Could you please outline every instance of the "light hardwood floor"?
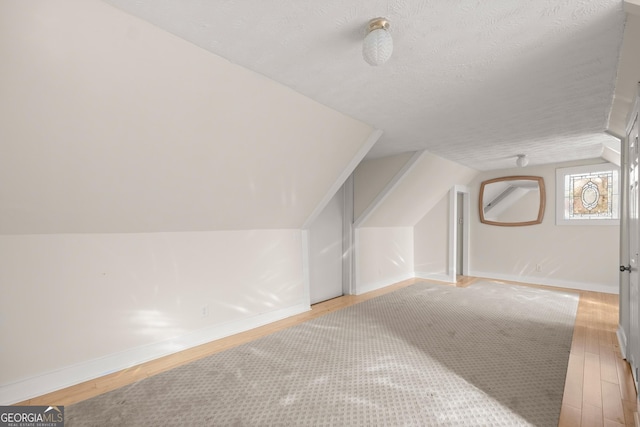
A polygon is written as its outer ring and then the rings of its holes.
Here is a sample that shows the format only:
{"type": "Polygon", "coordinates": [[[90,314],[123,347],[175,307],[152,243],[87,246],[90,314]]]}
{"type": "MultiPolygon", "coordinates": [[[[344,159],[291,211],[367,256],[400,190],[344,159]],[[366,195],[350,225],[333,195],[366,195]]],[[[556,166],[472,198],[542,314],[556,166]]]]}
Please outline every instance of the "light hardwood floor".
{"type": "MultiPolygon", "coordinates": [[[[605,427],[634,426],[634,413],[636,409],[636,391],[628,364],[622,359],[616,336],[618,320],[618,296],[593,292],[579,291],[580,298],[568,368],[559,426],[563,427],[582,426],[600,426],[605,427]]],[[[212,354],[243,344],[260,337],[415,283],[421,280],[412,279],[372,292],[358,296],[344,296],[314,305],[311,311],[245,332],[209,343],[68,388],[18,403],[20,405],[68,405],[81,401],[212,354]]],[[[478,279],[470,277],[460,277],[456,286],[466,287],[478,279]]],[[[518,283],[520,285],[542,287],[538,286],[518,283]]],[[[574,290],[562,289],[567,291],[578,292],[574,290]]]]}

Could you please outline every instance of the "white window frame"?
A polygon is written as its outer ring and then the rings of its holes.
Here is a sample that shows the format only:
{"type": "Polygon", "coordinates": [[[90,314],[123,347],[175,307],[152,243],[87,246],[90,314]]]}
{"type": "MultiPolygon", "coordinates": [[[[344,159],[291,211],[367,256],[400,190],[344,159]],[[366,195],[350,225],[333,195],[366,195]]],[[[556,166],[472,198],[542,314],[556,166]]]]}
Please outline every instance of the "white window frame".
{"type": "Polygon", "coordinates": [[[616,226],[620,224],[620,188],[618,188],[618,218],[614,219],[603,218],[575,219],[570,220],[564,218],[565,194],[565,177],[568,175],[584,173],[589,173],[611,171],[617,171],[618,175],[618,185],[620,185],[621,179],[619,167],[612,163],[603,163],[599,164],[587,165],[565,168],[560,168],[556,169],[556,225],[611,225],[616,226]]]}

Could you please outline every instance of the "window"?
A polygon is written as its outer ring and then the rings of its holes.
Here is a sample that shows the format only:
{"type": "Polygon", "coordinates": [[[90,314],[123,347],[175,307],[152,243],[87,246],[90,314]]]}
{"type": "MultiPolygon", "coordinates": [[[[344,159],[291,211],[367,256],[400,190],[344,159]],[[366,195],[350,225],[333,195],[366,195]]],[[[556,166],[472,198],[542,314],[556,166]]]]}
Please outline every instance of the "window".
{"type": "Polygon", "coordinates": [[[556,169],[556,225],[619,225],[619,171],[618,167],[610,163],[556,169]]]}

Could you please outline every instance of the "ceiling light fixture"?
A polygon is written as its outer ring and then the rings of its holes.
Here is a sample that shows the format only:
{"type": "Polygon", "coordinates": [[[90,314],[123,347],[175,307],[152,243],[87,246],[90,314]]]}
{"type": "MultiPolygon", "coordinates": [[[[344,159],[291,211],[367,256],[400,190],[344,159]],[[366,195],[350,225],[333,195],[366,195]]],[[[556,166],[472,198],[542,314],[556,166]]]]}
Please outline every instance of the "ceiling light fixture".
{"type": "Polygon", "coordinates": [[[518,154],[517,157],[516,161],[516,165],[519,167],[524,167],[528,165],[529,161],[525,154],[518,154]]]}
{"type": "Polygon", "coordinates": [[[373,66],[380,65],[384,63],[390,58],[393,51],[393,39],[388,31],[389,25],[389,21],[385,18],[376,18],[369,21],[366,30],[366,35],[363,42],[363,56],[366,62],[373,66]]]}

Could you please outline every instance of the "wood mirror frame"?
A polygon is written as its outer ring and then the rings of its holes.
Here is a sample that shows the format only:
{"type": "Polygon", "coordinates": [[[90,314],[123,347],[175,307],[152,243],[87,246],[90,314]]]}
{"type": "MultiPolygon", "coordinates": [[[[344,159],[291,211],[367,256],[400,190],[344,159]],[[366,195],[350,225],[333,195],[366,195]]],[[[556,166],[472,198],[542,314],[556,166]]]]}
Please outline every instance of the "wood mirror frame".
{"type": "Polygon", "coordinates": [[[525,226],[539,224],[541,223],[544,215],[546,198],[544,178],[536,176],[507,176],[484,181],[481,184],[479,195],[479,209],[480,221],[485,224],[500,226],[525,226]],[[512,201],[507,205],[508,207],[531,190],[535,190],[539,193],[537,213],[536,216],[535,207],[531,206],[531,212],[521,221],[499,221],[485,217],[485,207],[493,202],[495,207],[497,202],[510,198],[512,201]],[[493,191],[487,191],[490,184],[495,184],[497,183],[505,183],[499,187],[494,188],[493,191]],[[484,202],[485,194],[494,199],[484,202]],[[518,192],[519,189],[522,194],[518,195],[511,195],[512,192],[518,192]],[[512,182],[517,185],[511,185],[512,182]]]}

